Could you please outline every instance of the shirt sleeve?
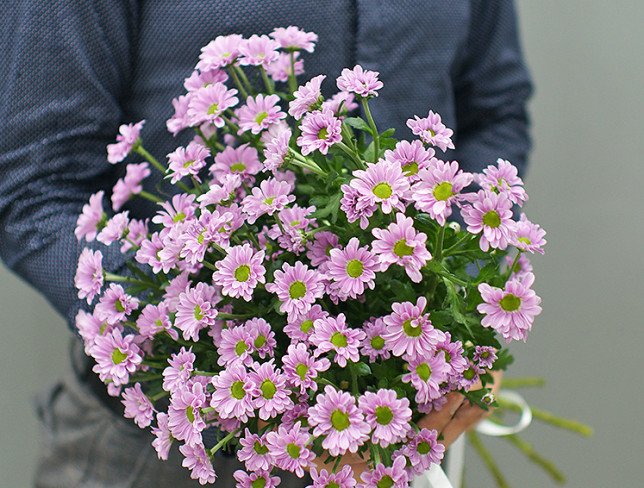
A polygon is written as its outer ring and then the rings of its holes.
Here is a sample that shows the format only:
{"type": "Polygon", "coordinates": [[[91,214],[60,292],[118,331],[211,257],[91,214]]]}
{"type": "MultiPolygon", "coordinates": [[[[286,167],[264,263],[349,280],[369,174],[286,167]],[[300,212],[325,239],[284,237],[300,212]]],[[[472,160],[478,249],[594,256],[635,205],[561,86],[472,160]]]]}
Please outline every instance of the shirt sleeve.
{"type": "MultiPolygon", "coordinates": [[[[125,116],[122,107],[132,69],[131,51],[136,14],[135,1],[25,0],[11,3],[0,19],[0,38],[4,47],[0,52],[0,142],[0,256],[9,267],[40,291],[56,309],[72,323],[80,304],[73,284],[78,256],[85,243],[78,243],[73,233],[78,215],[91,194],[113,186],[121,169],[106,162],[106,145],[114,140],[119,125],[125,116]]],[[[104,257],[104,266],[111,271],[123,267],[124,259],[115,247],[100,246],[104,257]]]]}
{"type": "Polygon", "coordinates": [[[525,173],[528,153],[530,149],[529,123],[526,105],[532,91],[531,80],[523,59],[518,36],[515,8],[512,0],[479,0],[472,3],[470,31],[462,55],[453,72],[455,92],[457,128],[456,133],[456,159],[471,171],[479,171],[499,158],[507,159],[517,167],[521,176],[525,173]]]}

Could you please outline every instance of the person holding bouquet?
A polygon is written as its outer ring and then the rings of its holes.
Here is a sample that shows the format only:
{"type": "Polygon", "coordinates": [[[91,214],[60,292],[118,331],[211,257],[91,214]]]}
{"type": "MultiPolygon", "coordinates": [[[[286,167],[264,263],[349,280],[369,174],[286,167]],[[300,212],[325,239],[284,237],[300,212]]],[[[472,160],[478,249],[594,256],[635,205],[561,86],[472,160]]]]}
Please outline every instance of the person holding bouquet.
{"type": "MultiPolygon", "coordinates": [[[[431,142],[464,170],[475,174],[500,157],[511,161],[523,174],[530,145],[525,105],[532,89],[519,47],[513,3],[509,0],[445,2],[287,1],[235,1],[176,3],[121,0],[107,3],[58,0],[46,3],[26,0],[9,8],[2,25],[5,73],[2,79],[2,139],[0,146],[0,255],[8,266],[42,292],[60,313],[76,326],[79,315],[77,263],[83,246],[77,239],[115,241],[82,225],[77,214],[98,205],[89,195],[106,196],[115,211],[129,212],[130,224],[158,218],[158,194],[171,201],[174,189],[162,175],[149,171],[155,160],[136,144],[143,125],[128,124],[107,159],[119,163],[136,147],[149,162],[129,166],[124,174],[120,165],[104,165],[105,151],[119,125],[145,119],[146,147],[153,147],[156,154],[168,154],[172,183],[201,182],[189,166],[206,157],[182,129],[179,114],[199,107],[181,107],[182,79],[190,74],[198,57],[203,65],[183,82],[187,91],[229,80],[239,82],[237,94],[245,102],[243,72],[208,69],[211,38],[243,41],[249,59],[269,41],[285,50],[257,57],[267,89],[284,82],[292,90],[321,74],[340,80],[345,66],[376,71],[387,90],[363,107],[363,115],[383,127],[394,127],[401,138],[409,138],[418,126],[403,121],[432,107],[454,131],[453,136],[431,142]],[[184,152],[172,152],[179,142],[186,146],[184,152]],[[135,192],[147,200],[129,200],[135,192]],[[174,98],[174,114],[166,102],[174,98]],[[304,54],[309,51],[304,78],[304,54]]],[[[122,419],[124,409],[116,383],[107,393],[93,362],[83,354],[91,348],[74,337],[71,354],[74,372],[46,393],[38,406],[45,433],[36,486],[193,486],[176,449],[166,454],[170,462],[159,462],[149,434],[122,419]]],[[[418,422],[419,427],[437,431],[444,448],[483,417],[486,412],[456,392],[445,395],[445,403],[418,422]]],[[[240,109],[236,121],[209,119],[216,128],[237,123],[240,133],[260,134],[280,113],[264,106],[248,118],[240,109]]],[[[128,259],[118,246],[101,247],[103,268],[126,274],[128,259]]],[[[242,163],[241,179],[259,162],[236,148],[234,160],[226,161],[226,149],[220,152],[211,171],[242,163]]],[[[219,480],[232,486],[234,473],[242,466],[234,458],[218,452],[213,461],[219,480]]],[[[348,453],[340,464],[351,466],[357,475],[367,468],[365,459],[348,453]]],[[[358,107],[357,100],[345,97],[328,101],[346,109],[358,107]]],[[[281,486],[306,486],[306,479],[284,475],[281,486]]],[[[136,228],[129,226],[123,246],[136,246],[136,228]]],[[[324,95],[333,93],[331,83],[318,87],[324,95]]],[[[280,295],[276,284],[267,282],[266,291],[280,295]]],[[[244,207],[252,225],[252,202],[244,207]]],[[[311,150],[328,150],[313,140],[311,150]]],[[[322,461],[316,460],[316,476],[323,470],[322,461]]],[[[304,160],[307,153],[306,142],[299,143],[304,160]]],[[[201,141],[215,141],[210,134],[201,134],[201,141]]],[[[198,339],[185,325],[184,336],[198,339]]],[[[297,117],[299,108],[291,105],[290,116],[297,117]]],[[[386,151],[376,145],[375,160],[386,151]]],[[[251,481],[236,479],[239,486],[251,485],[251,481]]],[[[198,244],[191,255],[198,263],[198,244]]]]}

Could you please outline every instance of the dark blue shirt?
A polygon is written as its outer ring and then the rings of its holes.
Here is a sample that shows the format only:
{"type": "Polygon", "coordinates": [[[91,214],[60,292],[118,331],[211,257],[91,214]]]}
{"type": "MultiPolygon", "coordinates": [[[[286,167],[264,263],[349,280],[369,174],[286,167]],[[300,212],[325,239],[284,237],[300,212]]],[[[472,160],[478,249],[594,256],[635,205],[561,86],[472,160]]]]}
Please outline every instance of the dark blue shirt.
{"type": "MultiPolygon", "coordinates": [[[[412,137],[404,122],[413,115],[425,116],[430,108],[440,113],[448,126],[454,129],[456,149],[445,157],[458,160],[465,169],[475,172],[500,157],[510,160],[524,171],[529,144],[525,103],[532,89],[518,43],[514,8],[511,0],[323,0],[148,0],[21,0],[4,7],[0,21],[0,207],[0,255],[9,267],[43,293],[71,323],[79,306],[72,280],[81,246],[72,233],[79,213],[90,194],[104,188],[108,193],[124,168],[106,163],[106,145],[114,140],[119,124],[147,118],[144,134],[145,145],[161,160],[188,136],[173,139],[165,129],[165,120],[173,113],[170,100],[183,92],[182,83],[196,63],[201,46],[218,35],[268,33],[275,27],[295,25],[320,35],[316,53],[304,56],[307,79],[322,72],[328,75],[324,88],[329,95],[342,68],[358,65],[378,71],[385,86],[372,106],[379,127],[396,127],[398,137],[412,137]]],[[[112,271],[122,266],[124,258],[114,249],[103,249],[105,267],[112,271]]],[[[138,202],[128,208],[135,218],[149,215],[154,207],[138,202]]],[[[149,190],[159,182],[152,180],[146,183],[149,190]]]]}

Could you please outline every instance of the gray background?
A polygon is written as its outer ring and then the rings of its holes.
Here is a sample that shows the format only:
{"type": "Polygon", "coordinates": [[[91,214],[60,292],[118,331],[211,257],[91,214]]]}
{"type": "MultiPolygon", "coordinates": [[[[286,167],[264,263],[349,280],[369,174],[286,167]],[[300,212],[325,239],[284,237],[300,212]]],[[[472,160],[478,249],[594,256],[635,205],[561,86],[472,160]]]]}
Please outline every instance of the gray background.
{"type": "MultiPolygon", "coordinates": [[[[532,105],[535,147],[527,187],[531,200],[527,208],[529,216],[548,230],[547,256],[534,260],[537,276],[536,289],[543,299],[544,312],[536,323],[527,345],[519,344],[513,348],[517,360],[511,375],[542,375],[549,381],[545,389],[525,392],[527,399],[536,405],[592,424],[596,431],[594,438],[584,439],[545,426],[529,430],[524,436],[550,457],[568,474],[570,487],[642,486],[644,443],[642,361],[641,351],[644,308],[644,248],[642,183],[644,179],[643,79],[644,75],[644,1],[545,0],[519,0],[518,5],[526,56],[535,80],[536,92],[532,105]]],[[[38,428],[31,397],[66,369],[68,332],[61,318],[33,291],[4,269],[0,269],[0,303],[2,335],[0,350],[0,487],[29,487],[38,440],[38,428]]],[[[550,480],[500,439],[486,440],[514,487],[552,487],[550,480]]],[[[468,487],[494,486],[473,452],[468,454],[468,487]]]]}

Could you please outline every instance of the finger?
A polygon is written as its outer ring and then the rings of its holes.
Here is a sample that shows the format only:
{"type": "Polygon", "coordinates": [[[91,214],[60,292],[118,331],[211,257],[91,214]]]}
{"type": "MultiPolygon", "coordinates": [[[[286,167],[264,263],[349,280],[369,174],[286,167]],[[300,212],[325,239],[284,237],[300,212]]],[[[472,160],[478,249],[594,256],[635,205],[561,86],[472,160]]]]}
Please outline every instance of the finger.
{"type": "Polygon", "coordinates": [[[433,412],[425,416],[419,420],[418,424],[420,428],[435,429],[440,433],[457,411],[463,402],[465,397],[459,393],[454,392],[447,395],[447,402],[440,411],[433,412]]]}
{"type": "Polygon", "coordinates": [[[443,440],[439,442],[444,444],[446,448],[450,445],[463,433],[472,428],[485,417],[486,411],[475,405],[466,404],[461,406],[454,416],[442,431],[443,440]]]}

